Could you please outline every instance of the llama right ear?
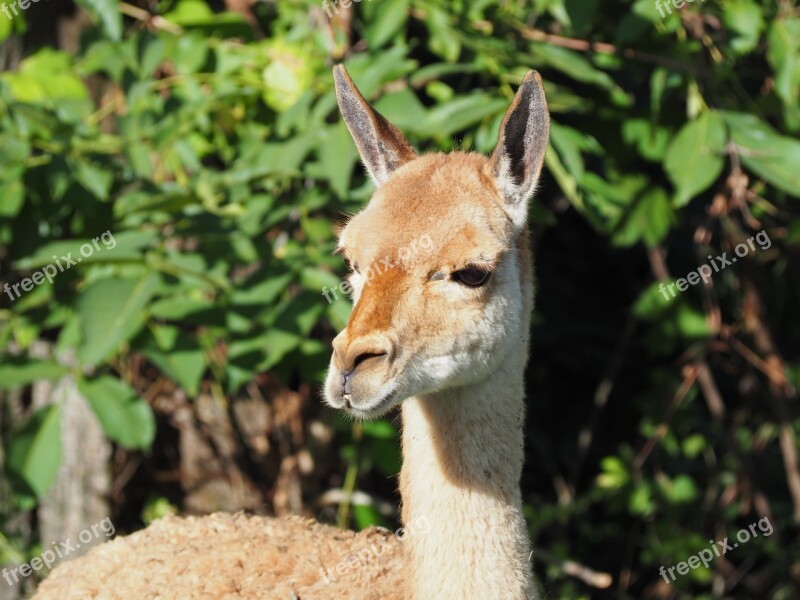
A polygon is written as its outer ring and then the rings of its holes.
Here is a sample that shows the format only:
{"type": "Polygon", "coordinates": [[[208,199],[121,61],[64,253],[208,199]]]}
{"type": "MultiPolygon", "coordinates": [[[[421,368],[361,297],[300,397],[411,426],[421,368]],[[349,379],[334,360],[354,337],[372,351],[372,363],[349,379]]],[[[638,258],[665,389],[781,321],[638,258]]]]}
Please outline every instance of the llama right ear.
{"type": "Polygon", "coordinates": [[[341,114],[356,144],[361,157],[376,185],[380,186],[387,180],[392,172],[407,162],[416,158],[417,154],[399,130],[370,106],[360,93],[346,71],[343,65],[336,65],[333,70],[337,99],[341,114]]]}
{"type": "Polygon", "coordinates": [[[503,196],[515,223],[520,226],[524,224],[527,213],[527,201],[533,193],[539,178],[548,144],[550,121],[543,85],[540,75],[531,69],[526,75],[500,126],[498,143],[491,157],[489,164],[499,190],[503,196]]]}

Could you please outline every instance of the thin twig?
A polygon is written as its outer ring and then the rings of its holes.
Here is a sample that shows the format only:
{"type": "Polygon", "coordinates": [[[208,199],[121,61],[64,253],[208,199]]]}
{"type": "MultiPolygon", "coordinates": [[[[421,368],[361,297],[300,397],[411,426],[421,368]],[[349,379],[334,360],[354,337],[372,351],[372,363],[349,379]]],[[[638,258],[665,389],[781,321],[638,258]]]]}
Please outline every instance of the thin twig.
{"type": "Polygon", "coordinates": [[[552,34],[530,27],[516,20],[513,24],[522,37],[531,41],[544,42],[561,47],[579,51],[616,55],[626,58],[660,65],[678,71],[696,73],[697,69],[693,64],[666,58],[661,56],[627,48],[619,48],[610,43],[600,42],[595,42],[552,34]]]}
{"type": "MultiPolygon", "coordinates": [[[[723,402],[709,366],[705,357],[694,363],[698,368],[699,383],[704,398],[710,413],[718,420],[724,416],[725,411],[723,402]]],[[[670,275],[664,256],[664,252],[662,247],[659,246],[654,248],[648,248],[648,257],[650,261],[652,271],[655,277],[660,280],[664,280],[669,279],[670,275]]],[[[712,327],[714,324],[713,319],[710,319],[712,327]]]]}
{"type": "Polygon", "coordinates": [[[776,367],[772,365],[760,357],[732,334],[728,339],[731,348],[735,350],[744,358],[760,371],[774,384],[783,387],[789,384],[788,380],[784,374],[776,367]]]}
{"type": "Polygon", "coordinates": [[[742,169],[739,154],[739,148],[732,140],[728,142],[727,150],[731,163],[731,172],[727,184],[731,192],[732,199],[741,213],[747,225],[754,229],[761,229],[761,224],[752,214],[747,203],[746,196],[746,192],[748,188],[749,178],[742,169]]]}
{"type": "Polygon", "coordinates": [[[143,22],[147,25],[176,35],[183,33],[183,28],[169,21],[158,15],[154,15],[145,10],[122,1],[119,5],[120,12],[130,17],[143,22]]]}
{"type": "Polygon", "coordinates": [[[578,579],[590,586],[600,589],[605,589],[610,587],[613,582],[613,578],[609,573],[596,571],[586,566],[571,560],[562,560],[540,548],[535,551],[535,558],[554,566],[565,574],[578,579]]]}
{"type": "Polygon", "coordinates": [[[699,370],[698,375],[698,381],[710,412],[716,420],[723,420],[725,413],[725,406],[718,388],[706,361],[701,361],[698,365],[699,370]]]}
{"type": "Polygon", "coordinates": [[[604,377],[597,387],[594,397],[594,408],[589,421],[582,429],[578,436],[578,453],[572,475],[570,488],[574,489],[581,472],[582,465],[592,441],[594,432],[600,420],[601,415],[607,403],[628,348],[632,340],[638,321],[635,315],[631,313],[628,318],[604,377]]]}
{"type": "Polygon", "coordinates": [[[795,388],[785,375],[785,364],[777,349],[770,331],[762,317],[764,311],[758,288],[751,275],[746,269],[744,283],[744,298],[742,307],[745,325],[752,336],[758,351],[765,357],[764,362],[774,372],[778,374],[777,378],[770,377],[769,394],[779,427],[779,445],[783,459],[787,482],[793,502],[793,514],[795,522],[800,522],[800,459],[798,455],[797,444],[789,404],[789,400],[796,401],[797,395],[795,388]]]}
{"type": "Polygon", "coordinates": [[[684,400],[694,384],[699,375],[700,370],[698,364],[684,366],[683,380],[673,397],[665,412],[664,416],[658,426],[654,435],[649,438],[638,454],[633,463],[634,469],[639,471],[656,446],[665,435],[669,429],[669,424],[673,416],[684,400]]]}

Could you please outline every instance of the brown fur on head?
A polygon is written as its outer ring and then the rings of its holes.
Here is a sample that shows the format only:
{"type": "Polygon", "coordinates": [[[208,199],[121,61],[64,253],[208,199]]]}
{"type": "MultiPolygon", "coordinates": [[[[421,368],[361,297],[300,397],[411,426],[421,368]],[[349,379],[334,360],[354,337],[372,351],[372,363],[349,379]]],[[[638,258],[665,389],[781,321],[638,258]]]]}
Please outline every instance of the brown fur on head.
{"type": "Polygon", "coordinates": [[[531,286],[526,239],[527,203],[538,180],[547,146],[549,117],[540,76],[532,70],[526,75],[502,123],[497,147],[491,157],[459,152],[418,156],[402,134],[364,100],[341,64],[333,69],[340,110],[371,176],[378,187],[367,207],[350,220],[340,236],[340,250],[351,267],[354,308],[346,328],[337,336],[325,388],[326,402],[359,417],[378,416],[408,397],[472,383],[484,378],[510,351],[512,339],[527,338],[531,286]]]}

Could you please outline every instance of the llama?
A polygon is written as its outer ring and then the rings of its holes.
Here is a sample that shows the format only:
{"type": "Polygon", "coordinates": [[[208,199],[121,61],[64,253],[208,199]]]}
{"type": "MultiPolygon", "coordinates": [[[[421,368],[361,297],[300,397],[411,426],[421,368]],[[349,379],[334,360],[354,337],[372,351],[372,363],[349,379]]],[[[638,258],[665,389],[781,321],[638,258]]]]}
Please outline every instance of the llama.
{"type": "Polygon", "coordinates": [[[403,522],[425,517],[432,524],[430,534],[409,539],[408,587],[413,598],[529,598],[534,596],[528,539],[522,511],[519,483],[523,461],[524,384],[532,290],[527,228],[528,201],[537,183],[548,142],[549,119],[541,78],[533,70],[526,75],[502,123],[497,146],[491,158],[463,153],[417,155],[399,131],[368,105],[342,66],[334,69],[339,107],[377,190],[367,207],[349,221],[340,236],[339,250],[351,266],[354,308],[346,327],[337,337],[325,388],[326,402],[357,417],[374,418],[402,403],[402,467],[400,479],[403,522]],[[423,234],[432,239],[434,250],[404,259],[395,253],[423,234]],[[359,268],[385,262],[388,257],[399,264],[366,280],[359,268]]]}
{"type": "MultiPolygon", "coordinates": [[[[549,117],[541,77],[534,71],[528,72],[502,122],[496,149],[490,157],[461,152],[418,155],[397,128],[367,104],[342,65],[333,68],[339,109],[377,190],[365,209],[351,219],[340,234],[338,251],[349,265],[354,307],[345,329],[335,339],[324,394],[326,403],[359,419],[380,417],[399,405],[401,411],[403,464],[400,476],[403,523],[428,522],[426,534],[406,536],[402,591],[397,584],[397,573],[385,574],[390,584],[379,585],[383,573],[354,569],[347,598],[526,600],[539,597],[531,569],[531,550],[523,515],[519,482],[523,463],[524,381],[533,298],[532,275],[527,226],[528,202],[538,181],[548,143],[549,117]],[[430,252],[401,252],[425,234],[432,243],[430,252]]],[[[117,540],[57,569],[40,589],[39,598],[72,598],[77,578],[96,577],[92,562],[109,564],[109,550],[117,540]]],[[[139,582],[150,579],[148,571],[163,567],[160,561],[144,561],[157,551],[146,544],[166,544],[167,532],[151,539],[145,530],[122,540],[136,538],[136,567],[129,567],[123,553],[132,551],[124,543],[112,559],[118,570],[134,569],[139,582]]],[[[195,571],[193,577],[172,576],[162,597],[200,597],[209,584],[195,571]]],[[[114,587],[114,577],[95,582],[91,597],[140,598],[141,590],[126,595],[114,587]]],[[[291,591],[299,598],[338,598],[330,589],[328,595],[295,577],[291,591]]],[[[204,527],[203,546],[213,552],[217,527],[207,526],[212,517],[196,520],[192,528],[204,527]]],[[[329,550],[333,531],[316,525],[323,539],[305,553],[329,550]]],[[[239,562],[257,560],[257,549],[250,543],[240,550],[239,562]]],[[[292,598],[265,584],[260,594],[246,597],[292,598]]],[[[280,530],[280,521],[260,519],[258,526],[280,530]]],[[[289,561],[291,547],[273,560],[289,561]]],[[[173,526],[186,528],[186,520],[172,519],[173,526]]],[[[181,562],[192,561],[192,553],[183,553],[181,562]]],[[[298,572],[297,564],[283,571],[298,572]]]]}

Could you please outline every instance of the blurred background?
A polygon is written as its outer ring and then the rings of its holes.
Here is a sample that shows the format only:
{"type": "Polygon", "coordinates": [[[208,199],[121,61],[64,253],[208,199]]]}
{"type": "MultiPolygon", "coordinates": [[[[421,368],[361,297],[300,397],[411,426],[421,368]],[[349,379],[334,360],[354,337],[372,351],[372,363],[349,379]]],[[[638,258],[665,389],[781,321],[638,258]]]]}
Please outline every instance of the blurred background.
{"type": "MultiPolygon", "coordinates": [[[[136,531],[162,515],[244,510],[271,515],[303,514],[340,527],[397,526],[398,417],[356,425],[321,404],[320,389],[333,338],[351,311],[346,297],[330,302],[322,292],[339,285],[345,265],[331,254],[339,226],[366,202],[373,190],[337,111],[330,66],[343,61],[364,94],[422,150],[492,151],[501,118],[526,70],[535,68],[543,74],[554,122],[545,171],[531,214],[538,284],[528,373],[527,460],[521,486],[539,575],[550,598],[796,598],[800,596],[800,413],[796,388],[800,383],[800,10],[789,0],[635,0],[360,0],[130,0],[3,0],[0,10],[0,321],[0,568],[28,562],[50,545],[110,516],[118,535],[136,531]],[[711,563],[668,581],[659,572],[764,519],[772,526],[711,563]],[[700,282],[696,269],[716,265],[700,282]]],[[[45,569],[17,582],[0,581],[0,599],[30,595],[45,569]]]]}

